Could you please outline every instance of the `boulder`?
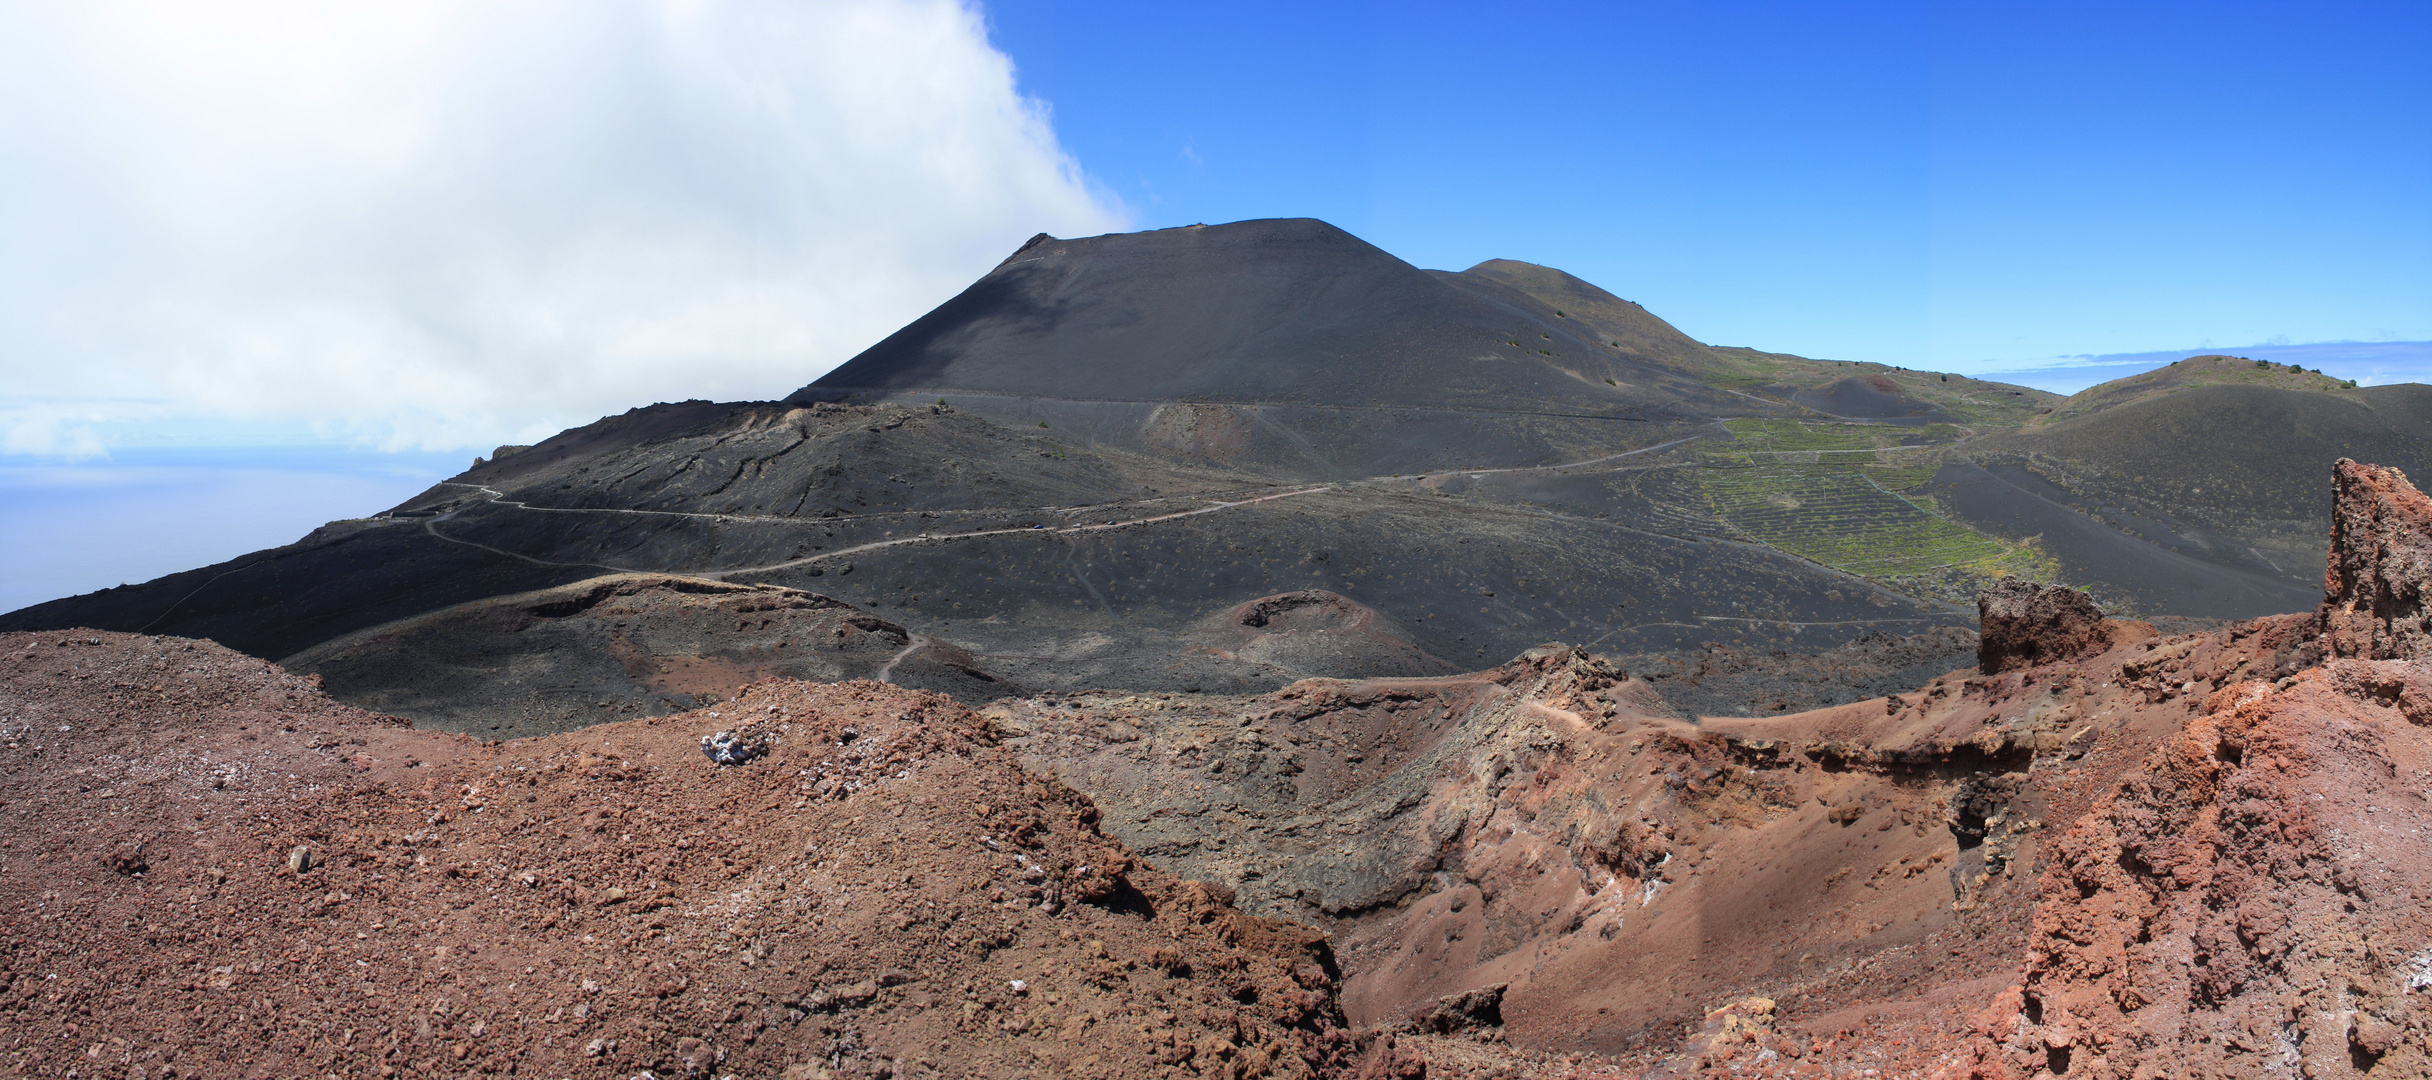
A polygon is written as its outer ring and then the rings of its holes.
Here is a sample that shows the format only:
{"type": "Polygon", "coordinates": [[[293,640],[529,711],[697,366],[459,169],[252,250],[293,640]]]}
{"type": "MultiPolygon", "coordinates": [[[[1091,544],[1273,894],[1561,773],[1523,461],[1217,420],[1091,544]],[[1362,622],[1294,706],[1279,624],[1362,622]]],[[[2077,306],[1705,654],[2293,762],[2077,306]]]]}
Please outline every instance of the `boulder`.
{"type": "Polygon", "coordinates": [[[1447,1034],[1480,1032],[1503,1027],[1502,1004],[1509,984],[1495,984],[1443,997],[1410,1017],[1414,1028],[1422,1033],[1447,1034]]]}
{"type": "Polygon", "coordinates": [[[2059,661],[2108,647],[2110,641],[2101,612],[2084,592],[2062,586],[2048,586],[2010,577],[1993,584],[1979,598],[1980,632],[1978,655],[1982,672],[1992,674],[2059,661]]]}
{"type": "Polygon", "coordinates": [[[2324,651],[2330,656],[2377,660],[2408,660],[2432,655],[2432,613],[2427,613],[2427,583],[2432,581],[2432,502],[2398,470],[2342,459],[2334,465],[2335,498],[2323,602],[2317,613],[2324,651]]]}

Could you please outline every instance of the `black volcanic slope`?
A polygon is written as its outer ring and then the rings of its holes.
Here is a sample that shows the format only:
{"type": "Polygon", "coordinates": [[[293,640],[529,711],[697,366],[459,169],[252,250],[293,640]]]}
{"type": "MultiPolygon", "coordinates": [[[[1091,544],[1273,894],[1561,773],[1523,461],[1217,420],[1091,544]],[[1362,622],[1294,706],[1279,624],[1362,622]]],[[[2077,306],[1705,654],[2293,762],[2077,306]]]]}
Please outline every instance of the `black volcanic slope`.
{"type": "Polygon", "coordinates": [[[2055,549],[2077,580],[2140,594],[2140,607],[2177,614],[2240,617],[2309,602],[2320,591],[2327,540],[2319,524],[2331,511],[2330,466],[2342,456],[2388,465],[2419,476],[2432,461],[2432,387],[2413,384],[2363,388],[2295,389],[2273,385],[2197,384],[2145,396],[2126,396],[2115,383],[2084,392],[2094,407],[2065,410],[2052,422],[1987,437],[1970,446],[1971,456],[2004,481],[1996,509],[1979,497],[1952,499],[1949,507],[1961,517],[2007,534],[2045,533],[2061,541],[2055,549]]]}
{"type": "MultiPolygon", "coordinates": [[[[1552,639],[1618,654],[1760,655],[1965,625],[1974,584],[2002,572],[2059,576],[2156,615],[2247,616],[2300,608],[2320,565],[2323,463],[2341,454],[2419,468],[2432,389],[2359,390],[2217,360],[2070,399],[1953,376],[1701,344],[1631,302],[1553,269],[1497,260],[1457,273],[1419,270],[1319,221],[1277,220],[1029,244],[960,295],[783,402],[660,404],[609,417],[476,467],[396,508],[223,564],[0,615],[0,630],[86,627],[203,637],[324,674],[347,699],[481,732],[560,727],[594,713],[677,707],[748,671],[876,673],[982,698],[1002,688],[1250,691],[1308,676],[1399,676],[1485,666],[1552,639]]],[[[1710,696],[1756,692],[1727,679],[1710,696]]],[[[1917,664],[1949,651],[1932,637],[1917,664]]]]}
{"type": "Polygon", "coordinates": [[[848,391],[963,391],[1073,400],[1483,409],[1527,413],[1642,418],[1710,417],[1727,408],[1721,394],[1680,373],[1610,347],[1574,321],[1543,317],[1523,294],[1495,297],[1455,286],[1319,220],[1276,219],[1067,240],[1037,237],[961,294],[805,388],[793,400],[813,400],[848,391]]]}
{"type": "Polygon", "coordinates": [[[1577,321],[1588,329],[1590,338],[1629,358],[1703,379],[1719,373],[1726,364],[1707,347],[1641,306],[1560,270],[1519,261],[1491,259],[1459,273],[1431,272],[1436,278],[1457,289],[1471,292],[1495,304],[1526,307],[1543,317],[1577,321]]]}
{"type": "MultiPolygon", "coordinates": [[[[576,430],[473,470],[378,519],[337,525],[297,545],[172,580],[41,605],[5,621],[208,635],[264,656],[287,658],[331,639],[464,602],[624,572],[786,585],[838,598],[969,654],[976,666],[1026,686],[1244,689],[1357,670],[1244,646],[1224,614],[1263,597],[1320,589],[1374,614],[1365,633],[1453,663],[1476,666],[1554,638],[1646,651],[1715,640],[1823,646],[1867,631],[1913,632],[1963,615],[1729,536],[1703,515],[1679,445],[1617,449],[1590,464],[1499,473],[1382,477],[1312,486],[1071,442],[1058,431],[999,426],[944,406],[819,404],[661,405],[576,430]],[[1502,501],[1496,481],[1524,476],[1565,483],[1562,505],[1502,501]]],[[[352,647],[345,687],[397,707],[433,694],[377,691],[375,666],[352,647]]],[[[576,640],[532,631],[516,621],[522,641],[576,640]]],[[[494,657],[507,648],[464,644],[468,653],[494,657]]]]}
{"type": "Polygon", "coordinates": [[[1811,412],[1719,390],[1700,379],[1698,356],[1648,348],[1489,274],[1422,271],[1321,221],[1281,219],[1066,240],[1038,237],[957,296],[788,399],[941,402],[1014,426],[1046,425],[1100,444],[1315,482],[1462,468],[1543,465],[1675,438],[1714,416],[1811,412]]]}

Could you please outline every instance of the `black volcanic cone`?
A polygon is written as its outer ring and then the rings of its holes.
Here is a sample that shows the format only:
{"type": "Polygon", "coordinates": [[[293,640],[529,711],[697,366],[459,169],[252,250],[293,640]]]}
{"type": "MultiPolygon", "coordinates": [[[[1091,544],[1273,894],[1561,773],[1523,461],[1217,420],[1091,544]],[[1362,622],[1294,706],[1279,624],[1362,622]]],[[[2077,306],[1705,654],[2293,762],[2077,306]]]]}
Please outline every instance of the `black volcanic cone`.
{"type": "Polygon", "coordinates": [[[1320,220],[1273,219],[1066,240],[1038,236],[964,292],[795,394],[792,401],[832,399],[855,392],[959,391],[1074,400],[1483,409],[1543,414],[1621,417],[1708,416],[1716,393],[1686,377],[1621,353],[1575,319],[1551,318],[1527,301],[1508,303],[1448,284],[1320,220]]]}

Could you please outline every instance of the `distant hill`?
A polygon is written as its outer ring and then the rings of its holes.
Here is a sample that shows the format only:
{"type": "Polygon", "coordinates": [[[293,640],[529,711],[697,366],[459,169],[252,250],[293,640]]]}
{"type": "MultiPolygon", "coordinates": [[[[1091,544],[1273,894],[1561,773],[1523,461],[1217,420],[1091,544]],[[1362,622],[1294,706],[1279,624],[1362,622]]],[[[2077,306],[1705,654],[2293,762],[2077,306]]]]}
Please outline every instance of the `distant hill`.
{"type": "Polygon", "coordinates": [[[2077,394],[2026,425],[2030,430],[2124,405],[2201,387],[2236,386],[2331,393],[2357,391],[2351,383],[2288,365],[2217,354],[2207,354],[2186,358],[2139,374],[2100,384],[2077,394]]]}
{"type": "MultiPolygon", "coordinates": [[[[2042,501],[2152,548],[2278,580],[2291,602],[2319,589],[2327,540],[2320,525],[2331,501],[2330,466],[2346,456],[2421,475],[2432,459],[2432,388],[2416,384],[2355,388],[2313,373],[2263,372],[2250,362],[2201,356],[2081,392],[2048,417],[2014,432],[1992,434],[1970,446],[1970,457],[1994,470],[2033,475],[2036,481],[2004,493],[2005,500],[2042,501]]],[[[2124,567],[2102,574],[2088,566],[2086,576],[2136,577],[2124,567]]]]}
{"type": "Polygon", "coordinates": [[[497,456],[397,507],[218,565],[0,615],[0,630],[86,627],[201,637],[319,669],[349,698],[497,732],[577,723],[603,699],[645,709],[682,704],[651,680],[668,671],[886,672],[981,696],[997,687],[1260,692],[1308,675],[1384,676],[1489,664],[1551,639],[1625,654],[1818,652],[1859,638],[1967,625],[1978,588],[2004,575],[2067,581],[2141,614],[2239,618],[2303,608],[2318,576],[2328,461],[2341,455],[2422,468],[2432,388],[2347,388],[2317,377],[2206,357],[2069,398],[1960,376],[1702,343],[1641,306],[1555,268],[1495,259],[1459,272],[1420,270],[1321,221],[1280,219],[1075,239],[1036,238],[942,305],[780,402],[685,402],[642,407],[497,456]],[[868,616],[900,630],[900,655],[835,656],[835,627],[868,616]],[[609,596],[633,580],[711,582],[572,615],[558,595],[609,596]],[[1296,596],[1329,619],[1273,627],[1248,618],[1296,596]],[[744,611],[795,594],[834,598],[859,614],[817,609],[744,611]]]}

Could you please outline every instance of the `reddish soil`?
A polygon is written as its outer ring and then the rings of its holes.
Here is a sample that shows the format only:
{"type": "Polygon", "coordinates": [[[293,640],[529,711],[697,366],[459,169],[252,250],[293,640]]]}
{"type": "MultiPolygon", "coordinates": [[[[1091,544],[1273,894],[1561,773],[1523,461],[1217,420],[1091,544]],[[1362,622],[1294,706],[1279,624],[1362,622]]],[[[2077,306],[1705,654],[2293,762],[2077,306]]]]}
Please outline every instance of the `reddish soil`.
{"type": "Polygon", "coordinates": [[[203,642],[84,632],[0,637],[0,713],[7,729],[0,881],[0,1073],[43,1076],[698,1075],[758,1076],[1297,1075],[1355,1067],[1361,1045],[1336,1026],[1331,953],[1308,928],[1238,915],[1215,890],[1145,868],[1096,831],[1089,801],[1021,771],[974,715],[942,696],[871,683],[758,682],[720,708],[505,744],[418,730],[326,700],[309,681],[203,642]],[[758,762],[720,768],[699,751],[704,734],[748,726],[770,749],[758,762]]]}
{"type": "MultiPolygon", "coordinates": [[[[2419,832],[2432,747],[2405,712],[2432,684],[2404,662],[2337,660],[2275,685],[2270,666],[2315,620],[2288,616],[2205,635],[2127,643],[2070,664],[1947,679],[1915,695],[1793,716],[1687,725],[1631,711],[1646,692],[1559,652],[1541,652],[1447,700],[1539,725],[1433,738],[1504,755],[1496,783],[1449,789],[1465,815],[1454,864],[1413,899],[1330,919],[1363,1033],[1345,1031],[1325,934],[1232,909],[1230,884],[1189,883],[1145,866],[1098,830],[1092,802],[1019,768],[989,723],[940,696],[876,684],[756,683],[719,708],[501,745],[418,730],[329,702],[309,682],[204,643],[87,633],[3,637],[7,839],[0,841],[0,1068],[27,1075],[638,1075],[1300,1075],[1363,1076],[1850,1075],[2124,1075],[2161,1060],[2189,1075],[2238,1076],[2291,1051],[2316,1075],[2422,1075],[2425,1029],[2413,987],[2430,980],[2419,832]],[[703,734],[741,727],[765,739],[769,757],[724,769],[700,755],[703,734]],[[1436,998],[1503,986],[1492,1021],[1446,1023],[1436,998]],[[1598,825],[1597,791],[1631,799],[1640,825],[1598,825]],[[1968,754],[2023,754],[2024,769],[1940,771],[1968,754]],[[1550,724],[1571,731],[1568,746],[1516,753],[1550,724]]],[[[1393,701],[1310,685],[1301,724],[1409,726],[1393,701]]],[[[1383,781],[1345,772],[1327,781],[1352,793],[1383,781]]]]}
{"type": "Polygon", "coordinates": [[[82,632],[0,636],[0,1073],[48,1076],[528,1075],[589,1076],[1466,1076],[2413,1077],[2432,1075],[2432,804],[2432,668],[2421,645],[2432,506],[2395,473],[2346,463],[2323,608],[2168,638],[2141,624],[2085,622],[2080,597],[2024,594],[1992,674],[1958,670],[1910,693],[1786,715],[1683,721],[1647,681],[1565,646],[1534,649],[1498,669],[1454,677],[1305,681],[1266,696],[1050,694],[969,711],[942,695],[867,682],[756,681],[714,708],[501,744],[427,731],[330,702],[311,681],[201,642],[82,632]],[[700,749],[721,730],[766,753],[723,768],[700,749]]]}
{"type": "Polygon", "coordinates": [[[2164,638],[2146,624],[2088,621],[2084,597],[2036,590],[1991,628],[2001,673],[1954,672],[1913,693],[1792,715],[1679,722],[1644,683],[1564,648],[1537,649],[1501,669],[1453,678],[1306,682],[1260,698],[1078,696],[997,706],[1036,767],[1055,769],[1108,807],[1108,828],[1169,867],[1238,885],[1243,905],[1327,927],[1343,957],[1345,1010],[1353,1022],[1404,1031],[1393,1053],[1426,1056],[1436,1070],[1490,1068],[1472,1044],[1430,1034],[1440,997],[1495,989],[1502,1045],[1587,1056],[1570,1068],[1672,1076],[1721,1067],[1745,1076],[2432,1076],[2432,1016],[2417,1003],[2432,986],[2432,849],[2424,848],[2432,749],[2432,665],[2402,659],[2318,659],[2327,652],[2401,657],[2420,612],[2412,551],[2432,550],[2432,506],[2386,473],[2343,474],[2342,519],[2333,565],[2359,565],[2321,610],[2164,638]],[[2324,626],[2343,627],[2352,647],[2318,639],[2324,626]]]}

